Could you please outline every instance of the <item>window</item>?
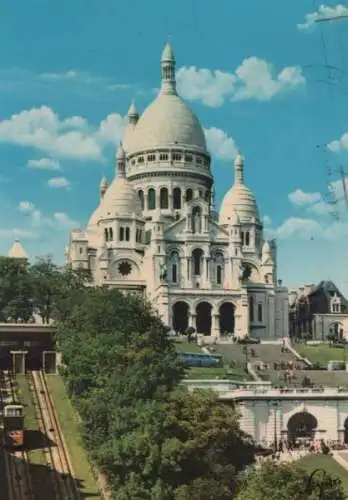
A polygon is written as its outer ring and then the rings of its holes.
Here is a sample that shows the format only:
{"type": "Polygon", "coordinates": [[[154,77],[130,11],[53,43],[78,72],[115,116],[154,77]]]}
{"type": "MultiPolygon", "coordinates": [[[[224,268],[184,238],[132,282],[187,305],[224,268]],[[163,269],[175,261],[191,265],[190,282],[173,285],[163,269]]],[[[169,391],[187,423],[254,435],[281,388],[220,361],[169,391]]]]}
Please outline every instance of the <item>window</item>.
{"type": "Polygon", "coordinates": [[[152,162],[156,160],[156,156],[155,154],[151,154],[147,156],[147,160],[148,162],[152,162]]]}
{"type": "Polygon", "coordinates": [[[249,246],[250,242],[250,235],[249,231],[246,231],[245,236],[245,245],[248,246],[249,246]]]}
{"type": "Polygon", "coordinates": [[[208,159],[204,158],[204,165],[207,166],[209,165],[209,163],[208,159]]]}
{"type": "Polygon", "coordinates": [[[156,207],[156,199],[155,190],[152,188],[151,187],[148,191],[148,210],[154,210],[156,207]]]}
{"type": "Polygon", "coordinates": [[[196,158],[196,164],[202,164],[202,158],[198,156],[196,158]]]}
{"type": "Polygon", "coordinates": [[[119,239],[120,241],[124,241],[124,227],[120,227],[119,230],[119,239]]]}
{"type": "Polygon", "coordinates": [[[108,241],[109,236],[107,228],[105,228],[104,231],[104,235],[105,241],[108,241]]]}
{"type": "Polygon", "coordinates": [[[173,208],[174,210],[179,209],[181,209],[181,192],[180,188],[174,188],[173,193],[173,208]]]}
{"type": "Polygon", "coordinates": [[[202,192],[201,188],[198,192],[199,199],[200,198],[202,198],[202,192]]]}
{"type": "Polygon", "coordinates": [[[172,159],[175,161],[181,161],[182,159],[182,154],[178,152],[173,152],[172,155],[172,159]]]}
{"type": "Polygon", "coordinates": [[[218,265],[216,269],[216,281],[218,285],[221,285],[222,283],[222,269],[221,265],[218,265]]]}
{"type": "Polygon", "coordinates": [[[160,208],[163,209],[167,209],[169,208],[168,193],[168,189],[166,188],[161,188],[160,193],[160,208]]]}
{"type": "Polygon", "coordinates": [[[160,161],[168,161],[168,153],[160,153],[160,161]]]}
{"type": "Polygon", "coordinates": [[[138,164],[144,164],[144,157],[143,156],[139,156],[137,162],[138,160],[138,164]]]}
{"type": "Polygon", "coordinates": [[[128,227],[126,227],[125,232],[125,240],[128,241],[130,240],[130,228],[128,227]]]}
{"type": "Polygon", "coordinates": [[[196,249],[192,252],[193,262],[193,273],[195,276],[199,276],[201,275],[202,259],[203,255],[203,251],[200,249],[196,249]]]}
{"type": "Polygon", "coordinates": [[[245,243],[245,236],[243,230],[241,233],[241,241],[243,247],[245,243]]]}
{"type": "Polygon", "coordinates": [[[253,297],[250,297],[249,300],[249,321],[252,322],[254,321],[254,302],[253,297]]]}
{"type": "Polygon", "coordinates": [[[109,240],[112,241],[113,239],[113,229],[111,228],[109,228],[109,240]]]}
{"type": "Polygon", "coordinates": [[[136,160],[134,159],[131,160],[131,164],[133,167],[136,163],[136,160]]]}
{"type": "Polygon", "coordinates": [[[258,304],[258,321],[261,322],[263,321],[262,315],[263,317],[262,310],[262,304],[258,304]]]}
{"type": "Polygon", "coordinates": [[[187,189],[186,192],[186,201],[191,201],[193,198],[193,190],[191,189],[187,189]]]}
{"type": "Polygon", "coordinates": [[[144,192],[141,190],[139,190],[138,193],[138,197],[140,202],[141,208],[143,211],[144,209],[144,192]]]}
{"type": "Polygon", "coordinates": [[[136,241],[137,243],[141,243],[142,241],[142,230],[140,229],[136,229],[136,241]]]}
{"type": "Polygon", "coordinates": [[[82,254],[83,252],[83,247],[79,247],[79,253],[82,254]]]}
{"type": "Polygon", "coordinates": [[[190,154],[186,154],[185,157],[185,161],[188,163],[192,163],[193,161],[193,156],[190,154]]]}
{"type": "Polygon", "coordinates": [[[172,266],[172,281],[173,283],[177,283],[177,265],[175,262],[172,266]]]}

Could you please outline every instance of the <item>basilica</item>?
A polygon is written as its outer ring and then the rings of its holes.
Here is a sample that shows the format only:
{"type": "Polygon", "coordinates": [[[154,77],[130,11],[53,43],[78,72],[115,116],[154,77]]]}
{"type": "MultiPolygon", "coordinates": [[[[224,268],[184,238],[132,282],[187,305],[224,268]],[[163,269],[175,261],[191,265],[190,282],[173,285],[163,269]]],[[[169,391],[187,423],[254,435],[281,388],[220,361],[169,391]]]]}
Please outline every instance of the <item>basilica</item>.
{"type": "Polygon", "coordinates": [[[214,203],[214,181],[211,170],[211,156],[208,150],[204,132],[197,118],[177,93],[175,77],[175,56],[170,45],[166,44],[161,57],[161,85],[157,97],[140,116],[133,102],[129,110],[123,139],[117,151],[115,176],[110,183],[103,177],[100,186],[100,202],[83,230],[72,230],[66,253],[67,263],[74,268],[82,267],[91,271],[95,284],[116,288],[123,291],[143,294],[160,314],[164,322],[176,332],[185,332],[190,326],[199,334],[212,338],[233,334],[238,337],[251,336],[261,339],[288,336],[288,291],[277,278],[276,241],[264,241],[263,228],[254,195],[244,182],[244,159],[239,152],[234,163],[234,183],[227,192],[217,214],[214,203]]]}

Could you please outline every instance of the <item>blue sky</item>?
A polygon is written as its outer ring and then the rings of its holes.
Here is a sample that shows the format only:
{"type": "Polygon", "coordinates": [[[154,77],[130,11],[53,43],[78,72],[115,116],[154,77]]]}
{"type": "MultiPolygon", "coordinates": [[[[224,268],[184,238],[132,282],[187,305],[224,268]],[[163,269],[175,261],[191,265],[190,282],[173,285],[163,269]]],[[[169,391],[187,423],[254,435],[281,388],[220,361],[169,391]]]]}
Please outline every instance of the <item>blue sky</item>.
{"type": "Polygon", "coordinates": [[[246,182],[255,192],[268,236],[278,238],[280,276],[289,287],[331,278],[348,294],[348,272],[346,254],[348,234],[348,217],[343,198],[343,187],[338,170],[341,165],[348,172],[348,121],[348,50],[348,20],[315,24],[314,17],[348,13],[348,7],[329,0],[322,9],[314,0],[293,0],[289,3],[266,0],[200,2],[177,0],[174,4],[157,0],[120,2],[113,0],[30,0],[2,0],[0,4],[0,208],[0,252],[6,253],[17,236],[31,255],[53,254],[56,260],[61,261],[70,228],[85,224],[99,200],[99,182],[102,175],[113,176],[115,147],[122,136],[123,118],[133,97],[140,112],[150,103],[159,84],[159,59],[165,41],[170,36],[176,53],[179,89],[199,118],[205,130],[212,155],[218,206],[229,183],[233,180],[232,161],[237,147],[245,154],[246,182]],[[335,193],[337,217],[327,199],[330,185],[335,193]]]}

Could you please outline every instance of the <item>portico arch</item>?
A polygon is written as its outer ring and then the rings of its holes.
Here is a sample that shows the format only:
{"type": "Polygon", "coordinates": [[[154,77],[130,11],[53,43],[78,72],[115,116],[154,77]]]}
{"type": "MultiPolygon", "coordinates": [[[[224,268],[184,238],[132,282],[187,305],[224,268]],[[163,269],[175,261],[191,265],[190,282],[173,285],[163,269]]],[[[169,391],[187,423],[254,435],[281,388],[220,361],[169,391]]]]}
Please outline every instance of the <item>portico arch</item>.
{"type": "Polygon", "coordinates": [[[189,306],[186,302],[182,301],[178,301],[173,305],[172,310],[172,321],[173,331],[184,334],[188,327],[189,317],[189,306]]]}
{"type": "Polygon", "coordinates": [[[289,420],[287,425],[288,433],[288,440],[295,440],[301,438],[307,438],[312,439],[318,426],[318,422],[315,416],[310,413],[306,411],[302,411],[294,414],[289,420]]]}
{"type": "Polygon", "coordinates": [[[219,326],[220,334],[230,333],[234,333],[235,325],[235,307],[232,303],[228,302],[224,302],[219,309],[219,326]]]}
{"type": "Polygon", "coordinates": [[[211,335],[212,319],[212,305],[207,302],[200,302],[196,308],[196,327],[197,333],[207,335],[211,335]]]}

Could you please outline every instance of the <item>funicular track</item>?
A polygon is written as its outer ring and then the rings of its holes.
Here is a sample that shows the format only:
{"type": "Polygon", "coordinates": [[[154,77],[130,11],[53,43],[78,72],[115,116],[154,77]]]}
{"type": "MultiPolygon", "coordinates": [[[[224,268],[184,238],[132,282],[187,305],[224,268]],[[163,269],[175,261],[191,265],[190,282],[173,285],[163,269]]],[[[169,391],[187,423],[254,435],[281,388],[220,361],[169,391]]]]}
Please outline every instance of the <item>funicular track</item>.
{"type": "Polygon", "coordinates": [[[31,386],[40,431],[53,445],[47,444],[43,449],[45,456],[47,465],[51,471],[51,478],[56,500],[81,500],[81,496],[73,476],[73,472],[64,438],[61,431],[52,400],[48,390],[46,381],[42,371],[32,371],[29,377],[29,383],[31,386]]]}
{"type": "MultiPolygon", "coordinates": [[[[8,491],[8,496],[9,500],[35,500],[32,484],[30,470],[30,465],[29,456],[25,449],[11,449],[6,447],[6,437],[4,431],[2,437],[2,442],[4,453],[4,458],[5,472],[7,477],[8,491]]],[[[0,373],[0,383],[3,394],[7,393],[9,401],[16,401],[16,392],[15,381],[12,372],[8,371],[5,371],[0,373]]]]}

